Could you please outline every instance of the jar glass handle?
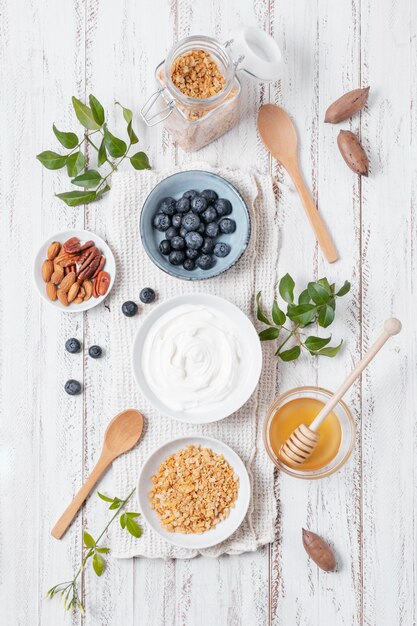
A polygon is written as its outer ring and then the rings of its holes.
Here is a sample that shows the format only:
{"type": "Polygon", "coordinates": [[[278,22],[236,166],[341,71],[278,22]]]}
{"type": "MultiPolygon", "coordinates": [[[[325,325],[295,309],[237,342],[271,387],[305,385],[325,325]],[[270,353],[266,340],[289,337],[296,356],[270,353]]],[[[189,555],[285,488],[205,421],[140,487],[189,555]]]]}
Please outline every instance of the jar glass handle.
{"type": "Polygon", "coordinates": [[[146,124],[146,125],[151,127],[167,119],[172,112],[174,107],[174,103],[171,99],[168,103],[163,96],[164,88],[160,88],[151,95],[146,102],[142,108],[140,112],[142,118],[146,124]],[[149,116],[149,114],[157,102],[159,98],[162,98],[166,104],[166,107],[149,116]]]}

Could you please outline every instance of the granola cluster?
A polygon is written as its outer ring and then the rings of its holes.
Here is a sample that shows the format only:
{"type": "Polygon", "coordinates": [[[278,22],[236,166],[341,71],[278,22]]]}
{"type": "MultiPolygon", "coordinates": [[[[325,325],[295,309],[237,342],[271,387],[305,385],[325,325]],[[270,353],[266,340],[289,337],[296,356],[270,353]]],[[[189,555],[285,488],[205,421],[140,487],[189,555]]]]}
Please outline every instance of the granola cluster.
{"type": "Polygon", "coordinates": [[[218,93],[224,86],[225,80],[216,63],[208,52],[201,50],[192,50],[177,57],[173,63],[171,69],[171,78],[175,86],[184,94],[189,97],[196,98],[208,98],[218,93]]]}
{"type": "Polygon", "coordinates": [[[192,534],[202,533],[215,527],[218,522],[226,518],[237,500],[239,480],[233,469],[221,454],[217,454],[210,449],[191,445],[169,456],[159,467],[157,472],[152,478],[153,485],[148,495],[151,502],[151,506],[156,512],[164,528],[171,532],[178,532],[192,534]]]}

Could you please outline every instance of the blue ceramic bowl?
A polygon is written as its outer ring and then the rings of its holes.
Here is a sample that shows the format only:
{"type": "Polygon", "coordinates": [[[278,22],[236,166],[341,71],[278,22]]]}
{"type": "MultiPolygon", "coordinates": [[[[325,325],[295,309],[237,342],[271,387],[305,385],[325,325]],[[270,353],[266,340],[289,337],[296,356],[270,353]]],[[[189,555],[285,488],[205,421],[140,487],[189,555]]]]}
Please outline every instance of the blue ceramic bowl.
{"type": "Polygon", "coordinates": [[[147,198],[143,206],[140,218],[140,234],[143,245],[149,257],[160,269],[177,278],[184,280],[201,280],[216,276],[226,271],[238,261],[247,247],[250,237],[251,230],[249,213],[245,203],[236,189],[227,181],[221,177],[209,172],[196,170],[177,173],[168,177],[156,185],[147,198]],[[178,199],[190,188],[200,192],[206,189],[214,189],[220,198],[226,198],[231,202],[233,210],[229,217],[236,221],[236,229],[234,233],[227,235],[221,234],[216,238],[216,242],[224,241],[231,246],[231,251],[227,257],[221,258],[215,257],[215,264],[210,270],[204,270],[197,268],[192,271],[185,270],[182,266],[175,266],[170,264],[167,257],[162,254],[159,249],[160,242],[165,238],[165,234],[154,229],[152,225],[152,221],[163,198],[170,196],[178,199]]]}

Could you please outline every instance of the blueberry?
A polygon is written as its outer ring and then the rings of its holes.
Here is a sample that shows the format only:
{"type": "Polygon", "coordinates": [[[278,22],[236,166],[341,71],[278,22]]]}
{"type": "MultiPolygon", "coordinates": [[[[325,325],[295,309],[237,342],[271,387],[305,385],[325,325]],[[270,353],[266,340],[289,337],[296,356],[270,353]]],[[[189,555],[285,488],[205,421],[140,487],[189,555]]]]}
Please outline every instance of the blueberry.
{"type": "Polygon", "coordinates": [[[195,261],[191,259],[187,258],[186,258],[183,263],[184,270],[191,271],[195,269],[195,261]]]}
{"type": "Polygon", "coordinates": [[[135,302],[131,301],[126,301],[122,306],[122,311],[125,316],[130,317],[131,317],[137,314],[138,308],[135,302]]]}
{"type": "Polygon", "coordinates": [[[174,251],[183,250],[186,246],[184,238],[179,236],[175,236],[171,241],[171,246],[174,251]]]}
{"type": "Polygon", "coordinates": [[[168,255],[171,251],[171,245],[169,241],[167,240],[162,240],[159,245],[159,248],[160,252],[164,255],[168,255]]]}
{"type": "Polygon", "coordinates": [[[101,347],[97,345],[94,345],[89,348],[89,356],[95,359],[100,358],[102,354],[102,349],[101,347]]]}
{"type": "Polygon", "coordinates": [[[172,226],[170,226],[167,230],[165,234],[166,239],[169,241],[173,239],[174,237],[178,236],[178,230],[172,226]]]}
{"type": "Polygon", "coordinates": [[[236,231],[236,224],[234,220],[232,219],[227,218],[223,218],[219,223],[220,231],[225,234],[230,234],[236,231]]]}
{"type": "Polygon", "coordinates": [[[232,205],[230,201],[226,199],[220,198],[215,201],[214,206],[216,210],[219,217],[223,217],[230,214],[232,211],[232,205]]]}
{"type": "Polygon", "coordinates": [[[194,231],[187,233],[185,240],[187,247],[196,250],[202,247],[204,241],[202,236],[198,233],[194,231]]]}
{"type": "Polygon", "coordinates": [[[81,384],[77,381],[73,379],[69,379],[65,384],[64,388],[67,394],[72,395],[77,395],[81,393],[81,384]]]}
{"type": "Polygon", "coordinates": [[[183,227],[181,227],[179,231],[179,235],[184,238],[185,238],[185,237],[188,232],[188,230],[187,230],[183,227]]]}
{"type": "Polygon", "coordinates": [[[179,199],[176,203],[176,211],[179,213],[184,213],[189,211],[190,209],[190,201],[188,197],[183,196],[183,197],[179,199]]]}
{"type": "Polygon", "coordinates": [[[205,234],[205,228],[206,228],[204,223],[200,223],[199,227],[195,230],[200,234],[203,235],[205,234]]]}
{"type": "Polygon", "coordinates": [[[196,190],[187,190],[183,195],[184,198],[191,199],[195,196],[199,194],[198,193],[196,190]]]}
{"type": "Polygon", "coordinates": [[[200,221],[199,217],[195,214],[190,212],[185,215],[182,220],[182,225],[185,230],[189,232],[192,231],[196,231],[196,230],[200,225],[200,221]]]}
{"type": "Polygon", "coordinates": [[[202,217],[205,222],[208,223],[214,222],[217,218],[218,216],[216,211],[214,207],[210,206],[202,213],[202,217]]]}
{"type": "Polygon", "coordinates": [[[186,255],[187,259],[192,259],[194,262],[197,257],[198,257],[200,253],[198,250],[194,250],[194,248],[187,248],[185,251],[185,257],[186,255]]]}
{"type": "Polygon", "coordinates": [[[227,256],[230,252],[232,247],[228,244],[223,242],[220,242],[215,245],[214,250],[214,255],[218,257],[223,258],[227,256]]]}
{"type": "Polygon", "coordinates": [[[217,223],[215,222],[210,222],[205,228],[205,234],[210,237],[214,238],[218,236],[219,232],[219,227],[217,223]]]}
{"type": "Polygon", "coordinates": [[[157,230],[161,232],[163,232],[167,230],[171,225],[171,220],[169,216],[161,213],[158,213],[154,216],[153,221],[153,227],[157,230]]]}
{"type": "Polygon", "coordinates": [[[151,288],[146,288],[142,289],[139,295],[139,297],[142,303],[146,304],[150,304],[154,301],[156,296],[155,291],[151,288]]]}
{"type": "Polygon", "coordinates": [[[191,209],[194,213],[199,214],[200,214],[207,209],[208,204],[206,199],[199,195],[197,195],[191,199],[191,209]]]}
{"type": "Polygon", "coordinates": [[[171,221],[174,228],[181,228],[181,223],[182,217],[183,216],[178,213],[175,213],[175,215],[173,215],[171,221]]]}
{"type": "Polygon", "coordinates": [[[170,253],[169,258],[169,262],[173,265],[179,265],[183,263],[185,259],[185,254],[183,251],[179,250],[175,250],[170,253]]]}
{"type": "Polygon", "coordinates": [[[209,237],[204,238],[204,243],[201,249],[202,253],[204,254],[208,254],[212,253],[215,245],[215,243],[213,239],[209,237]]]}
{"type": "Polygon", "coordinates": [[[213,204],[217,199],[218,195],[214,190],[210,189],[206,189],[201,192],[201,196],[205,198],[209,204],[213,204]]]}
{"type": "Polygon", "coordinates": [[[65,345],[65,349],[69,352],[73,354],[74,354],[80,351],[81,347],[81,343],[75,338],[71,338],[66,341],[65,345]]]}
{"type": "Polygon", "coordinates": [[[214,260],[212,256],[210,255],[204,254],[198,258],[196,262],[197,265],[200,269],[207,270],[214,266],[214,260]]]}
{"type": "Polygon", "coordinates": [[[170,197],[165,197],[161,202],[159,206],[159,211],[166,215],[171,216],[175,214],[176,210],[176,202],[174,198],[170,197]]]}

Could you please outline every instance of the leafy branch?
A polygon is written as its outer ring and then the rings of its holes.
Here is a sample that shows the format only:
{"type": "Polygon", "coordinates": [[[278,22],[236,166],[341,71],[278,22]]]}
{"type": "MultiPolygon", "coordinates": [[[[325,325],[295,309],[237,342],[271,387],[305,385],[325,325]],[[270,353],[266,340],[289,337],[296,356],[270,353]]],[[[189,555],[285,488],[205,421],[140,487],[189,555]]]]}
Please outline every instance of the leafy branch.
{"type": "Polygon", "coordinates": [[[141,515],[137,512],[122,512],[135,490],[134,488],[124,500],[116,497],[109,497],[97,492],[99,497],[103,500],[110,503],[109,509],[116,511],[96,540],[86,531],[83,532],[83,554],[81,563],[72,580],[59,583],[48,590],[46,597],[50,599],[58,595],[62,601],[66,610],[77,609],[83,614],[84,608],[79,595],[78,580],[90,559],[92,564],[93,569],[97,576],[101,576],[104,571],[106,566],[106,562],[103,555],[110,553],[110,548],[100,545],[100,542],[114,520],[119,516],[119,522],[122,528],[127,530],[130,534],[137,538],[141,536],[142,530],[135,518],[141,515]]]}
{"type": "Polygon", "coordinates": [[[109,130],[105,120],[104,108],[94,95],[89,95],[89,106],[72,96],[72,102],[76,117],[85,129],[81,140],[75,132],[65,132],[58,130],[53,123],[53,131],[60,144],[70,152],[63,155],[50,150],[42,152],[35,157],[48,169],[55,170],[66,168],[72,184],[81,189],[55,194],[69,206],[73,207],[96,201],[110,190],[109,179],[113,172],[117,171],[120,165],[126,158],[130,160],[132,167],[137,170],[151,169],[147,155],[141,151],[129,156],[131,147],[140,142],[132,127],[132,111],[118,102],[114,103],[121,107],[127,126],[128,143],[112,134],[109,130]],[[89,169],[85,155],[87,146],[91,146],[97,153],[97,169],[89,169]],[[110,167],[110,171],[106,174],[99,170],[106,164],[110,167]]]}
{"type": "Polygon", "coordinates": [[[340,289],[336,291],[335,283],[330,284],[327,278],[322,278],[315,282],[309,282],[306,288],[300,293],[297,305],[294,300],[294,292],[295,282],[288,273],[279,281],[278,290],[281,297],[287,304],[287,309],[286,313],[280,308],[277,299],[274,299],[271,314],[272,322],[263,311],[261,303],[261,291],[257,295],[257,319],[268,327],[259,333],[260,341],[281,340],[275,353],[282,361],[292,361],[299,357],[303,348],[312,355],[334,357],[340,350],[343,340],[336,346],[329,346],[331,336],[322,338],[314,335],[309,336],[301,330],[316,323],[323,328],[329,327],[335,318],[336,300],[349,292],[351,285],[347,280],[340,289]],[[294,345],[284,350],[283,349],[292,338],[294,345]],[[284,325],[288,323],[289,327],[284,325]]]}

